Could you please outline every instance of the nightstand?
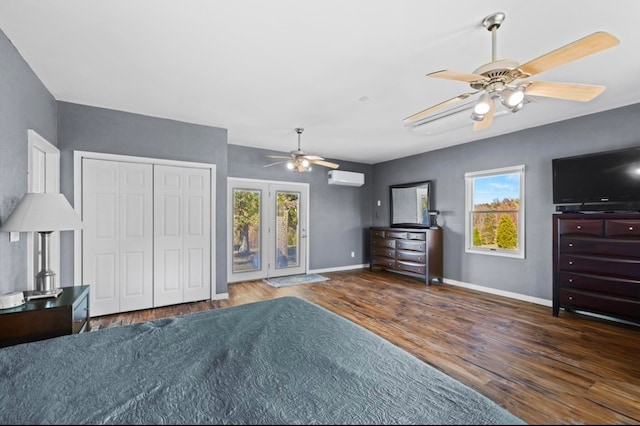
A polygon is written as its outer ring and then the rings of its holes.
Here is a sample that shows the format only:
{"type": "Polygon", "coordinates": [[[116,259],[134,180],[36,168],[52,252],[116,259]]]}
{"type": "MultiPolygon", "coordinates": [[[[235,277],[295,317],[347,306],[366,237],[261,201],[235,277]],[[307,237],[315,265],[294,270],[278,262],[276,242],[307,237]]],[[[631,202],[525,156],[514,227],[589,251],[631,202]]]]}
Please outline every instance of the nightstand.
{"type": "Polygon", "coordinates": [[[0,347],[29,342],[88,331],[90,327],[89,320],[89,286],[74,286],[72,287],[64,287],[62,292],[57,298],[46,298],[27,301],[24,305],[12,308],[0,310],[0,347]]]}

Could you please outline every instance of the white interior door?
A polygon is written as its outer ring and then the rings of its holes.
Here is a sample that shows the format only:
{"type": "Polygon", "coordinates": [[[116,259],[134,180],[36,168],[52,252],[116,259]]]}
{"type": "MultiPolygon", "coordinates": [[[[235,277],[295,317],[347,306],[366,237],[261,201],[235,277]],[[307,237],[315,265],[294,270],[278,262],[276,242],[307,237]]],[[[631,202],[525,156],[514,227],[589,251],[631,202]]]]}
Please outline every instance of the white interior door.
{"type": "Polygon", "coordinates": [[[153,299],[152,192],[152,165],[92,159],[84,158],[82,162],[83,177],[82,182],[82,207],[84,227],[83,232],[82,282],[91,286],[91,299],[90,303],[92,316],[97,316],[152,307],[153,299]]]}
{"type": "MultiPolygon", "coordinates": [[[[27,192],[41,193],[45,192],[56,193],[60,192],[60,152],[57,148],[33,130],[28,129],[28,169],[27,192]]],[[[36,232],[28,232],[27,237],[27,252],[32,254],[27,259],[27,289],[34,290],[34,277],[40,271],[41,265],[40,235],[36,232]]],[[[51,270],[58,274],[60,270],[60,245],[59,230],[51,234],[49,238],[49,263],[51,270]]],[[[61,283],[58,275],[54,282],[56,287],[72,285],[72,283],[61,283]]]]}
{"type": "Polygon", "coordinates": [[[156,165],[154,171],[154,307],[211,298],[211,232],[210,171],[206,169],[156,165]]]}
{"type": "Polygon", "coordinates": [[[236,178],[228,178],[228,239],[229,243],[228,268],[228,282],[234,282],[258,279],[277,276],[301,274],[307,272],[307,254],[308,244],[307,237],[308,185],[236,178]]]}

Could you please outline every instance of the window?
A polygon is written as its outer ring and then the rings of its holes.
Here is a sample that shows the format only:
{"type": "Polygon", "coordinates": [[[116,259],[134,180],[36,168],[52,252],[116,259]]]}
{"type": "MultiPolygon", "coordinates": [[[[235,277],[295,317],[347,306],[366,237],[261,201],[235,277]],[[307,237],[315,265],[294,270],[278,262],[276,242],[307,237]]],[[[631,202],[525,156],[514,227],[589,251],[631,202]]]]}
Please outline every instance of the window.
{"type": "Polygon", "coordinates": [[[524,165],[466,173],[465,178],[466,191],[465,214],[465,252],[524,258],[524,219],[525,215],[524,202],[524,165]]]}

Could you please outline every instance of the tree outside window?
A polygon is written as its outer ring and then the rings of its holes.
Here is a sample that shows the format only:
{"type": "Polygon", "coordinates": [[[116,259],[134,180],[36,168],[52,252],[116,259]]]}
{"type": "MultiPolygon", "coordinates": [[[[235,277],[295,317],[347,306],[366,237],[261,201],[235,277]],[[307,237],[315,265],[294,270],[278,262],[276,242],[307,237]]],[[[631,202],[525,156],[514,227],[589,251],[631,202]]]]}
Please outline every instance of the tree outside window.
{"type": "Polygon", "coordinates": [[[466,237],[466,252],[524,258],[524,165],[467,173],[465,174],[466,192],[466,237]]]}

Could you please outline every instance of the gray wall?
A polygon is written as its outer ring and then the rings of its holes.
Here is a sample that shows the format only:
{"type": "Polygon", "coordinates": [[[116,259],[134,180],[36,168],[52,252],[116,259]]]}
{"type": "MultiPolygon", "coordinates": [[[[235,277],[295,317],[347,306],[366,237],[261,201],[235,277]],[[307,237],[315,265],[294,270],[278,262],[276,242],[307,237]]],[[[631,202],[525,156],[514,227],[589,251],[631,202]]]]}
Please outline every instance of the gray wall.
{"type": "MultiPolygon", "coordinates": [[[[56,102],[51,94],[29,67],[4,33],[0,31],[0,223],[4,222],[27,191],[27,149],[28,145],[27,130],[32,129],[53,144],[57,146],[56,102]]],[[[21,291],[26,289],[27,256],[26,233],[20,233],[20,241],[9,243],[9,234],[2,232],[0,236],[0,294],[15,291],[21,291]]]]}
{"type": "Polygon", "coordinates": [[[545,299],[552,298],[552,214],[556,212],[552,200],[552,177],[551,160],[555,158],[640,145],[640,104],[548,125],[515,133],[460,145],[374,165],[373,211],[375,226],[387,226],[389,222],[389,185],[432,179],[432,208],[440,210],[444,225],[444,274],[445,278],[545,299]],[[464,238],[465,186],[464,173],[525,164],[525,259],[520,259],[465,253],[464,238]],[[382,207],[375,207],[376,200],[381,200],[382,207]]]}
{"type": "MultiPolygon", "coordinates": [[[[217,164],[216,207],[216,279],[218,293],[227,291],[226,250],[226,176],[283,181],[309,182],[310,186],[310,269],[327,269],[367,263],[369,259],[367,230],[370,225],[385,226],[389,224],[389,184],[432,180],[432,208],[440,210],[444,224],[444,273],[446,278],[546,299],[551,299],[551,216],[554,212],[551,195],[551,159],[560,157],[640,145],[640,104],[484,140],[377,164],[372,166],[335,160],[341,164],[341,169],[366,173],[363,188],[327,185],[327,168],[317,167],[310,173],[295,174],[276,167],[260,167],[270,161],[264,155],[276,152],[227,144],[227,130],[56,101],[4,34],[0,32],[0,179],[0,222],[5,220],[27,190],[27,129],[33,129],[61,149],[61,189],[73,204],[73,150],[90,151],[217,164]],[[464,173],[514,165],[526,165],[526,259],[517,259],[464,253],[464,173]],[[349,257],[351,250],[356,252],[356,258],[349,257]]],[[[19,242],[9,243],[9,235],[3,232],[0,236],[0,293],[26,289],[26,234],[22,234],[19,242]]],[[[62,244],[60,282],[73,282],[73,241],[71,233],[61,233],[62,244]]]]}
{"type": "MultiPolygon", "coordinates": [[[[216,164],[216,281],[217,293],[227,292],[226,261],[226,193],[227,163],[227,129],[198,125],[118,111],[63,102],[58,102],[58,146],[61,151],[61,190],[73,204],[73,151],[75,150],[144,157],[216,164]]],[[[73,236],[68,233],[61,233],[61,282],[73,282],[73,236]]]]}
{"type": "Polygon", "coordinates": [[[365,184],[360,187],[328,185],[328,168],[313,165],[311,172],[297,173],[287,170],[284,164],[262,167],[275,161],[265,156],[289,154],[229,144],[228,152],[229,158],[228,176],[235,177],[279,181],[308,183],[310,196],[309,205],[309,268],[313,270],[334,268],[368,263],[368,245],[366,231],[371,224],[371,210],[372,166],[363,164],[330,159],[326,160],[340,164],[339,170],[365,173],[365,184]],[[350,257],[352,250],[356,257],[350,257]]]}

